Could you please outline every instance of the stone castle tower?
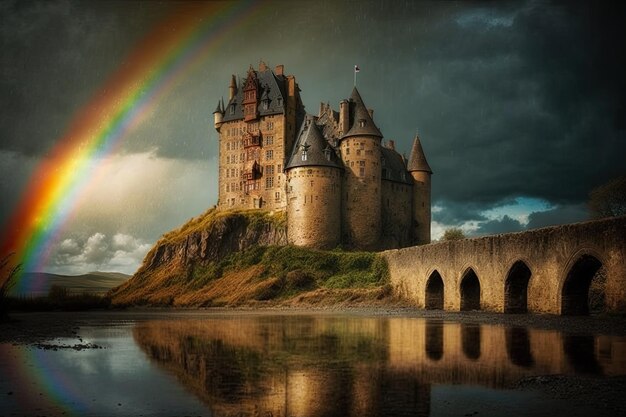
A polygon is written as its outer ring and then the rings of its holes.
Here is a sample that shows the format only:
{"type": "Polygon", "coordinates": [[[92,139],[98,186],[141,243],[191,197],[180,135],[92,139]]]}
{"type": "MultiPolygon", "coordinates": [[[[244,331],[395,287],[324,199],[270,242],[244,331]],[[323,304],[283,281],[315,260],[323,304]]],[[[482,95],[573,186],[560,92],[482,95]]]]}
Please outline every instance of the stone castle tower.
{"type": "Polygon", "coordinates": [[[373,110],[367,108],[355,86],[349,99],[340,101],[338,113],[328,104],[321,104],[318,115],[306,115],[294,76],[285,74],[282,64],[271,70],[262,61],[257,71],[250,67],[245,79],[239,81],[233,76],[230,83],[228,104],[220,100],[214,113],[214,125],[219,134],[219,209],[261,209],[287,212],[288,242],[297,245],[327,249],[342,245],[352,248],[375,250],[430,243],[431,197],[431,171],[417,135],[414,140],[408,163],[396,150],[393,140],[383,143],[383,136],[373,120],[373,110]]]}

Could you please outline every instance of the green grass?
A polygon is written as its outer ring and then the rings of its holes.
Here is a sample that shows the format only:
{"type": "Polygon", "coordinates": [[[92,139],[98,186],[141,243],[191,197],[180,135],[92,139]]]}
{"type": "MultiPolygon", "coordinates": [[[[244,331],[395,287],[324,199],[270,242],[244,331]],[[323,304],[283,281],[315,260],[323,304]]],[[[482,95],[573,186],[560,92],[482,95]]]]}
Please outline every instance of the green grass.
{"type": "Polygon", "coordinates": [[[321,251],[288,245],[286,246],[255,246],[241,252],[234,253],[217,263],[212,263],[207,266],[194,266],[190,275],[190,283],[194,288],[198,288],[213,280],[218,279],[226,273],[239,271],[254,266],[262,266],[264,271],[257,279],[263,280],[269,277],[279,278],[285,289],[294,291],[318,287],[329,288],[368,288],[384,285],[389,282],[389,275],[386,261],[376,253],[362,252],[321,251]]]}
{"type": "Polygon", "coordinates": [[[185,240],[191,234],[210,229],[215,222],[227,218],[238,218],[245,219],[252,228],[262,227],[269,223],[273,223],[277,226],[286,227],[286,213],[282,212],[276,213],[272,213],[260,210],[218,210],[214,207],[197,217],[191,219],[179,228],[172,231],[162,236],[161,240],[170,243],[177,243],[185,240]]]}

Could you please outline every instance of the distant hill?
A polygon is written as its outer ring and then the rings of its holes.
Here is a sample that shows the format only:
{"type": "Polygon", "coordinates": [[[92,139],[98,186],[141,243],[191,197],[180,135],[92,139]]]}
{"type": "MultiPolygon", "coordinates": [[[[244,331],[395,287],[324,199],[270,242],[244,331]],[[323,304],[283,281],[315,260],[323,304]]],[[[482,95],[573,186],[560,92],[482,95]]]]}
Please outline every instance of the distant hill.
{"type": "Polygon", "coordinates": [[[28,272],[24,274],[24,278],[30,282],[34,281],[43,283],[39,290],[19,295],[38,296],[46,296],[52,284],[67,288],[71,293],[82,293],[103,294],[127,281],[132,276],[121,273],[113,272],[104,272],[94,271],[86,274],[74,276],[62,275],[39,272],[28,272]]]}

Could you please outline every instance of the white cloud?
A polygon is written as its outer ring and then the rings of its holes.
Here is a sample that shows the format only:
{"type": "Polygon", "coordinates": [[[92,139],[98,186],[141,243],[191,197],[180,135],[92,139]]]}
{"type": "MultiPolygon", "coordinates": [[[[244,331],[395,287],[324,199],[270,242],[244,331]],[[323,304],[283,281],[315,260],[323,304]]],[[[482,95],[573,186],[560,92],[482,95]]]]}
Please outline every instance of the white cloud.
{"type": "Polygon", "coordinates": [[[67,238],[57,245],[53,253],[48,271],[61,274],[74,275],[94,271],[108,271],[121,272],[130,274],[134,273],[151,247],[151,244],[136,237],[130,235],[118,233],[110,237],[103,233],[97,232],[83,240],[79,238],[67,238]]]}

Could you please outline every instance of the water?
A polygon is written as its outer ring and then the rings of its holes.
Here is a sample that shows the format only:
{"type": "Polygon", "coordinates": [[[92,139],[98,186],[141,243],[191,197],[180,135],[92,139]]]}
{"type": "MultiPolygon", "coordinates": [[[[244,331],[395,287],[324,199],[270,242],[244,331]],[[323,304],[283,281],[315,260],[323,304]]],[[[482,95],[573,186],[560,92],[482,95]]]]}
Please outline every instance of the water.
{"type": "MultiPolygon", "coordinates": [[[[571,400],[555,398],[536,389],[512,390],[518,380],[536,375],[582,375],[600,378],[626,374],[626,337],[563,334],[555,331],[488,325],[474,325],[417,318],[313,315],[234,314],[230,315],[208,315],[198,318],[155,319],[80,328],[80,337],[105,348],[76,351],[72,349],[46,350],[22,346],[0,345],[0,415],[161,416],[183,415],[222,416],[470,416],[553,415],[585,416],[598,414],[598,408],[592,403],[573,406],[571,400]]],[[[57,339],[52,344],[77,344],[76,339],[57,339]]]]}

